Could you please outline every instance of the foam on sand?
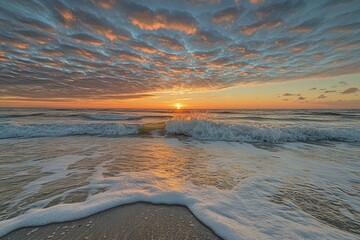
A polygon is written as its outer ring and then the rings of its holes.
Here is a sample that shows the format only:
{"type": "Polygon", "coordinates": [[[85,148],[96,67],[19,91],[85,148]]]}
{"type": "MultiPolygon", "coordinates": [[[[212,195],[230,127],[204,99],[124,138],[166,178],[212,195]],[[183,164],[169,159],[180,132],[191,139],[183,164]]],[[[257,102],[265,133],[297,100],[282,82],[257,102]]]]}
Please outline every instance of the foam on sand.
{"type": "Polygon", "coordinates": [[[6,238],[17,239],[45,239],[49,238],[54,239],[100,239],[104,238],[111,239],[172,239],[176,236],[177,239],[185,239],[190,236],[197,239],[219,239],[210,229],[205,226],[185,207],[178,205],[174,205],[154,204],[141,202],[139,203],[125,205],[108,210],[86,218],[70,222],[58,223],[48,225],[40,227],[26,228],[10,233],[6,238]]]}

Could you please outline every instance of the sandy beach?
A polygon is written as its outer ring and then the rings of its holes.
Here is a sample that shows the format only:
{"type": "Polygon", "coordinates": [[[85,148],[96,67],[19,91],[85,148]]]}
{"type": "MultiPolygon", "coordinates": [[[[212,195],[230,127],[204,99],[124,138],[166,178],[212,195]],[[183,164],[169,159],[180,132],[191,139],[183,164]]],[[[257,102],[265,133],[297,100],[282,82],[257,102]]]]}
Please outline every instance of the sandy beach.
{"type": "Polygon", "coordinates": [[[1,238],[0,239],[21,239],[25,240],[38,239],[220,239],[213,231],[199,221],[186,207],[178,205],[170,205],[154,204],[141,202],[117,207],[79,220],[67,222],[50,224],[44,226],[24,228],[15,231],[1,238]]]}

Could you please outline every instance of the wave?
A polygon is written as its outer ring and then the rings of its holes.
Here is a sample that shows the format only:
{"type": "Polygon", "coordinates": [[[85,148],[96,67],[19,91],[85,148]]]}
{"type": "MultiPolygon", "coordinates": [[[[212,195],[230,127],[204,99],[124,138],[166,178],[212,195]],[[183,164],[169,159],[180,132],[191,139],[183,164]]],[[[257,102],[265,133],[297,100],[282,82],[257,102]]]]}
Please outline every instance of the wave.
{"type": "Polygon", "coordinates": [[[138,120],[148,118],[160,118],[158,119],[166,118],[170,118],[173,116],[169,115],[165,115],[161,116],[153,115],[135,116],[129,115],[109,114],[84,114],[86,115],[81,115],[85,118],[93,120],[113,121],[120,120],[138,120]]]}
{"type": "Polygon", "coordinates": [[[347,118],[360,118],[359,112],[358,111],[342,112],[325,112],[319,111],[321,112],[316,112],[312,111],[314,112],[304,113],[302,114],[306,115],[304,114],[311,115],[328,116],[335,116],[347,118]]]}
{"type": "Polygon", "coordinates": [[[27,114],[0,114],[0,118],[17,118],[24,117],[37,116],[41,116],[45,113],[31,113],[27,114]]]}
{"type": "Polygon", "coordinates": [[[138,127],[135,125],[124,124],[118,123],[88,123],[66,124],[28,124],[6,123],[2,123],[0,126],[0,139],[13,138],[21,138],[44,137],[73,136],[76,135],[104,136],[114,137],[119,136],[129,135],[138,133],[138,127]]]}
{"type": "Polygon", "coordinates": [[[335,120],[329,120],[319,119],[313,118],[315,119],[307,118],[287,118],[263,117],[250,117],[252,116],[243,117],[239,116],[241,117],[228,117],[223,119],[227,119],[235,120],[239,119],[244,120],[263,121],[295,121],[302,122],[300,121],[307,122],[332,122],[335,120]]]}
{"type": "Polygon", "coordinates": [[[135,120],[143,118],[140,116],[125,115],[115,114],[85,114],[82,116],[88,119],[97,120],[110,120],[108,121],[115,120],[135,120]]]}
{"type": "Polygon", "coordinates": [[[251,125],[236,125],[212,122],[205,120],[194,119],[190,120],[174,120],[168,121],[165,128],[167,133],[178,135],[184,135],[203,140],[222,141],[238,142],[257,143],[271,143],[294,142],[332,141],[341,142],[360,142],[360,129],[334,128],[301,127],[285,126],[287,127],[267,127],[251,125]]]}
{"type": "Polygon", "coordinates": [[[273,143],[296,142],[330,141],[341,142],[360,142],[360,128],[329,128],[288,126],[262,126],[242,124],[232,124],[218,123],[206,120],[194,119],[189,120],[171,120],[166,122],[150,123],[142,125],[130,124],[125,124],[114,122],[101,122],[91,123],[87,122],[66,124],[62,123],[54,124],[30,124],[8,123],[0,123],[0,139],[15,138],[53,137],[81,135],[114,137],[127,135],[144,134],[154,131],[164,131],[168,134],[188,136],[197,139],[215,141],[244,142],[251,143],[273,143]]]}

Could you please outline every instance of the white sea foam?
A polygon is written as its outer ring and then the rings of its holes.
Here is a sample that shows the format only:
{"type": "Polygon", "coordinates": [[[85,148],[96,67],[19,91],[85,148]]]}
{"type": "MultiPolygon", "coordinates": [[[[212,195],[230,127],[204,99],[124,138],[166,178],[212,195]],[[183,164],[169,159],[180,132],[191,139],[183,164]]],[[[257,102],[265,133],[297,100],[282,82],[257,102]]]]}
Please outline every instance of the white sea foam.
{"type": "Polygon", "coordinates": [[[232,124],[218,123],[210,121],[198,119],[191,119],[189,120],[172,120],[166,123],[166,132],[170,134],[176,134],[189,136],[197,139],[219,141],[228,141],[239,142],[258,143],[266,142],[270,143],[293,142],[302,142],[319,141],[323,140],[327,141],[350,142],[360,142],[360,129],[346,128],[320,128],[313,126],[303,127],[291,126],[262,126],[250,125],[232,124]]]}
{"type": "Polygon", "coordinates": [[[64,124],[29,124],[7,123],[0,123],[0,139],[13,138],[22,137],[20,138],[43,137],[63,136],[82,135],[89,135],[112,136],[119,136],[135,134],[138,133],[137,126],[133,125],[129,125],[118,123],[86,123],[64,124]]]}
{"type": "Polygon", "coordinates": [[[124,115],[118,114],[84,114],[86,115],[82,115],[86,118],[96,120],[130,120],[141,119],[141,116],[124,115]]]}
{"type": "MultiPolygon", "coordinates": [[[[324,190],[323,194],[334,201],[340,196],[347,201],[337,203],[339,207],[346,205],[358,209],[357,194],[350,194],[328,185],[332,181],[340,186],[347,186],[356,179],[356,172],[351,172],[358,167],[356,148],[351,149],[342,144],[335,148],[330,148],[325,146],[297,143],[283,144],[282,150],[270,152],[256,147],[251,144],[243,144],[219,142],[184,141],[175,138],[124,138],[119,139],[87,138],[89,142],[84,145],[78,145],[76,151],[87,149],[86,155],[69,155],[69,150],[79,139],[67,138],[68,144],[62,147],[65,156],[22,163],[33,164],[43,172],[54,173],[34,181],[25,188],[34,190],[26,192],[30,198],[35,191],[41,191],[38,187],[47,182],[55,186],[56,180],[83,170],[84,165],[104,159],[90,171],[92,175],[86,181],[88,185],[78,187],[45,200],[35,202],[28,211],[24,211],[22,215],[0,221],[0,236],[23,227],[43,225],[51,223],[69,221],[82,218],[119,205],[143,201],[157,203],[185,205],[204,223],[215,231],[221,238],[229,239],[354,239],[355,235],[338,229],[323,223],[285,199],[285,204],[278,204],[271,201],[272,197],[284,186],[291,186],[296,179],[308,179],[299,186],[305,187],[311,182],[324,186],[329,193],[324,190]],[[105,192],[90,196],[84,202],[68,204],[60,204],[44,209],[45,205],[56,198],[65,197],[70,191],[83,190],[93,192],[106,187],[105,192]],[[132,167],[136,170],[144,164],[150,167],[139,171],[120,171],[111,177],[103,174],[114,169],[110,163],[124,165],[127,159],[131,163],[131,157],[139,146],[143,146],[135,156],[137,163],[132,167]],[[154,149],[162,149],[163,157],[159,155],[158,162],[152,168],[150,160],[154,149]],[[336,163],[335,159],[351,159],[355,161],[345,161],[341,164],[336,163]],[[78,169],[69,166],[78,161],[82,162],[78,169]],[[231,179],[239,179],[237,183],[231,184],[231,179]],[[139,145],[139,139],[143,139],[142,145],[139,145]],[[118,154],[126,158],[117,158],[118,154]],[[233,186],[228,188],[226,182],[233,186]],[[114,154],[107,158],[108,154],[114,154]]],[[[28,140],[15,140],[14,141],[34,143],[42,139],[28,140]]],[[[21,162],[11,165],[15,168],[23,168],[21,162]]],[[[325,216],[335,217],[334,212],[327,213],[325,208],[325,216]]],[[[299,196],[308,197],[314,192],[306,192],[299,196]]],[[[51,142],[43,147],[53,146],[51,142]]],[[[69,223],[69,227],[75,224],[69,223]]]]}

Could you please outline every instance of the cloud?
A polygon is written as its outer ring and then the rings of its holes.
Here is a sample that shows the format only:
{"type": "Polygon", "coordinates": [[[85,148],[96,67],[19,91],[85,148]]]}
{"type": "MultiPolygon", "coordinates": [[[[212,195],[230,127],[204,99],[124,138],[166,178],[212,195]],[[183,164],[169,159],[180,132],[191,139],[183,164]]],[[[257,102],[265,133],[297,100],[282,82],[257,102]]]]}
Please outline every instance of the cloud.
{"type": "Polygon", "coordinates": [[[95,4],[102,8],[107,9],[107,10],[111,8],[116,2],[116,0],[92,0],[94,3],[95,4]]]}
{"type": "Polygon", "coordinates": [[[318,99],[323,99],[327,97],[323,94],[322,93],[319,97],[318,95],[318,99]]]}
{"type": "Polygon", "coordinates": [[[308,43],[303,43],[299,44],[292,46],[289,47],[289,50],[295,53],[299,53],[304,51],[305,49],[309,48],[310,44],[308,43]]]}
{"type": "Polygon", "coordinates": [[[315,28],[321,24],[321,20],[319,19],[310,19],[312,20],[308,20],[291,28],[290,30],[293,32],[300,33],[306,33],[314,31],[315,28]]]}
{"type": "Polygon", "coordinates": [[[302,94],[296,94],[286,93],[281,96],[299,96],[302,94]]]}
{"type": "Polygon", "coordinates": [[[190,14],[183,12],[172,12],[165,10],[160,10],[155,12],[148,8],[144,6],[134,4],[128,7],[129,13],[128,18],[131,24],[143,30],[152,31],[160,29],[163,29],[182,32],[186,34],[194,34],[197,30],[196,26],[196,22],[194,18],[190,14]]]}
{"type": "Polygon", "coordinates": [[[344,81],[341,81],[337,84],[339,85],[343,85],[344,86],[348,84],[344,81]]]}
{"type": "Polygon", "coordinates": [[[86,44],[96,46],[100,46],[104,44],[105,42],[102,40],[96,38],[90,35],[83,33],[77,33],[79,34],[74,34],[69,36],[77,42],[86,44]]]}
{"type": "Polygon", "coordinates": [[[220,4],[222,0],[187,0],[185,1],[189,4],[200,5],[213,5],[220,4]]]}
{"type": "Polygon", "coordinates": [[[149,54],[153,54],[157,53],[157,49],[148,45],[145,43],[133,43],[131,47],[136,51],[138,51],[149,54]]]}
{"type": "Polygon", "coordinates": [[[256,11],[256,15],[261,19],[273,20],[281,16],[282,18],[286,18],[287,16],[297,12],[301,12],[300,10],[304,9],[306,6],[306,1],[304,0],[290,0],[288,1],[274,1],[270,2],[267,4],[265,4],[258,9],[256,11]]]}
{"type": "MultiPolygon", "coordinates": [[[[266,0],[257,4],[246,1],[221,0],[207,1],[203,0],[171,1],[152,1],[138,0],[137,4],[121,0],[63,1],[30,1],[8,1],[0,7],[0,23],[2,29],[0,33],[0,94],[4,96],[18,97],[65,98],[73,97],[84,98],[125,95],[150,94],[154,92],[171,92],[177,89],[186,90],[216,90],[244,84],[269,84],[290,81],[360,73],[359,57],[360,43],[354,40],[360,33],[356,18],[360,10],[360,6],[354,1],[343,3],[331,0],[324,0],[321,4],[302,0],[276,1],[266,0]]],[[[358,89],[341,91],[337,89],[346,85],[340,82],[333,90],[347,94],[356,93],[358,89]]],[[[279,96],[288,99],[297,99],[302,96],[290,92],[293,96],[279,96]]],[[[324,94],[330,91],[311,88],[324,94]]]]}
{"type": "Polygon", "coordinates": [[[261,22],[254,24],[246,26],[240,28],[240,32],[245,35],[249,36],[260,30],[266,30],[279,27],[282,25],[281,21],[272,21],[270,22],[261,22]]]}
{"type": "Polygon", "coordinates": [[[36,42],[40,44],[45,44],[50,42],[54,40],[49,36],[45,34],[39,32],[28,30],[21,30],[16,32],[23,38],[27,40],[36,42]]]}
{"type": "Polygon", "coordinates": [[[265,2],[265,0],[249,0],[249,3],[253,4],[257,5],[255,4],[260,4],[265,2]]]}
{"type": "Polygon", "coordinates": [[[60,20],[65,28],[69,28],[72,27],[73,23],[75,19],[75,18],[71,10],[67,9],[58,9],[56,8],[59,15],[60,15],[61,19],[62,20],[60,20]]]}
{"type": "Polygon", "coordinates": [[[200,31],[193,37],[191,42],[195,45],[201,46],[204,47],[210,47],[216,45],[220,45],[226,42],[228,39],[216,31],[200,31]]]}
{"type": "Polygon", "coordinates": [[[152,34],[148,34],[144,35],[141,35],[141,38],[145,38],[147,41],[152,42],[160,48],[164,48],[168,50],[177,51],[181,51],[185,50],[185,47],[177,40],[173,38],[165,36],[161,36],[152,34]]]}
{"type": "Polygon", "coordinates": [[[229,22],[231,23],[235,22],[236,19],[239,13],[239,9],[232,7],[231,8],[227,8],[217,12],[212,16],[211,20],[215,23],[229,22]]]}
{"type": "Polygon", "coordinates": [[[213,59],[221,54],[221,51],[219,50],[216,50],[212,51],[206,51],[202,52],[198,51],[192,53],[192,55],[195,59],[203,61],[213,59]]]}
{"type": "Polygon", "coordinates": [[[342,25],[338,26],[332,27],[331,26],[330,31],[337,33],[351,33],[355,31],[357,30],[355,29],[359,29],[360,25],[360,23],[354,23],[350,24],[342,25]]]}
{"type": "Polygon", "coordinates": [[[29,47],[30,46],[30,42],[25,39],[24,40],[12,37],[2,36],[1,43],[9,47],[11,47],[21,49],[25,49],[29,47]]]}
{"type": "Polygon", "coordinates": [[[260,55],[257,51],[252,51],[247,49],[245,46],[241,45],[231,45],[227,47],[228,48],[226,49],[232,53],[237,53],[239,57],[244,58],[248,58],[257,56],[261,56],[260,55]]]}
{"type": "Polygon", "coordinates": [[[299,101],[303,101],[307,99],[304,97],[300,97],[296,100],[299,101]]]}
{"type": "Polygon", "coordinates": [[[344,94],[351,94],[359,92],[359,89],[355,87],[351,87],[353,88],[349,88],[339,93],[344,94]]]}
{"type": "Polygon", "coordinates": [[[132,37],[130,33],[122,28],[118,26],[115,27],[113,24],[104,18],[100,18],[93,14],[83,11],[77,11],[76,14],[76,21],[77,21],[84,26],[97,34],[106,38],[111,41],[118,40],[125,41],[129,41],[132,37]]]}

